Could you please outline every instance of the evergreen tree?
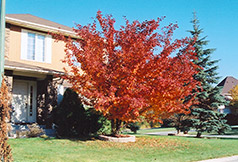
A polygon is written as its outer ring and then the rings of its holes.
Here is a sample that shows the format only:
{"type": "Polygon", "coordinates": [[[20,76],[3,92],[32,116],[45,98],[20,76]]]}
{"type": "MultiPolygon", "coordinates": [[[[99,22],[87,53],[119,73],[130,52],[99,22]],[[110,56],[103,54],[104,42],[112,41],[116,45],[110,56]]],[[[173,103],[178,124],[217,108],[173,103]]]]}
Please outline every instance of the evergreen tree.
{"type": "Polygon", "coordinates": [[[195,108],[192,112],[193,119],[191,119],[191,125],[196,129],[197,133],[197,137],[201,137],[202,133],[202,132],[206,132],[210,133],[211,132],[215,132],[219,134],[222,134],[226,132],[224,131],[230,130],[230,127],[227,123],[226,125],[227,120],[225,118],[226,115],[218,112],[218,111],[207,110],[205,109],[199,108],[195,108]]]}
{"type": "Polygon", "coordinates": [[[200,72],[193,77],[197,80],[201,82],[201,86],[198,87],[197,98],[199,102],[193,107],[197,107],[202,108],[208,110],[217,110],[217,109],[220,105],[227,104],[227,103],[223,96],[220,95],[220,87],[216,86],[214,87],[213,85],[218,83],[220,77],[216,76],[219,74],[216,71],[218,68],[217,64],[219,60],[211,60],[211,54],[216,50],[214,49],[206,49],[205,46],[210,42],[206,40],[206,35],[205,37],[201,37],[203,30],[199,28],[198,22],[199,24],[198,18],[197,20],[196,15],[194,12],[194,17],[192,21],[193,25],[193,30],[189,31],[196,40],[194,45],[197,55],[198,59],[193,61],[202,68],[198,69],[199,71],[200,72]]]}
{"type": "Polygon", "coordinates": [[[56,125],[56,132],[58,137],[72,137],[87,136],[91,134],[96,133],[102,126],[104,121],[103,120],[101,115],[94,111],[94,109],[88,108],[90,109],[85,109],[77,93],[71,89],[69,88],[65,91],[62,102],[58,105],[60,106],[54,108],[53,112],[53,116],[54,122],[56,125]]]}
{"type": "Polygon", "coordinates": [[[222,123],[224,123],[223,119],[225,115],[221,115],[217,112],[215,113],[212,111],[216,111],[220,105],[228,104],[224,97],[219,94],[221,89],[217,86],[214,87],[214,84],[217,84],[219,80],[218,73],[216,72],[218,68],[217,63],[220,60],[211,60],[211,55],[216,49],[211,49],[205,48],[209,41],[206,40],[207,37],[201,37],[203,30],[199,28],[199,22],[194,12],[194,17],[192,21],[193,25],[193,30],[189,31],[196,40],[195,41],[194,45],[197,55],[198,59],[193,62],[200,66],[199,71],[194,77],[196,80],[200,81],[201,85],[199,85],[196,93],[197,103],[193,105],[192,114],[195,117],[192,120],[193,127],[197,130],[197,137],[201,136],[202,132],[206,131],[210,132],[212,131],[221,130],[217,127],[222,127],[223,129],[222,123]],[[206,117],[210,115],[213,120],[208,117],[206,117]],[[214,120],[218,120],[215,123],[214,120]]]}

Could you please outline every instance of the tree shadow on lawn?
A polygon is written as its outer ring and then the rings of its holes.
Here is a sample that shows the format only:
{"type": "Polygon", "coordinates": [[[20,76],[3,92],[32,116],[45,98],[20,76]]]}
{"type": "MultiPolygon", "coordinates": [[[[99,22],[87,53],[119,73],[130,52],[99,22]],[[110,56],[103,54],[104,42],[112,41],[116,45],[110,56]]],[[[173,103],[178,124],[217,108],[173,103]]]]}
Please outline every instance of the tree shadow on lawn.
{"type": "Polygon", "coordinates": [[[45,140],[55,140],[56,139],[63,140],[78,141],[84,142],[89,141],[94,141],[98,139],[98,136],[81,136],[79,137],[52,137],[42,138],[45,140]]]}

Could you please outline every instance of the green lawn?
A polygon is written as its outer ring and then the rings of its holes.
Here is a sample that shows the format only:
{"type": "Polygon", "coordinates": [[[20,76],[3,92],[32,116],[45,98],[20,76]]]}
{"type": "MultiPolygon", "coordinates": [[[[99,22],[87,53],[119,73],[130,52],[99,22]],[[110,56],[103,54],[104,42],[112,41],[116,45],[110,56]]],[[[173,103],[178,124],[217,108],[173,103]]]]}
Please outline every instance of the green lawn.
{"type": "Polygon", "coordinates": [[[176,129],[172,127],[173,128],[158,128],[146,129],[142,129],[138,130],[137,134],[141,134],[150,133],[157,132],[172,131],[176,131],[176,129]]]}
{"type": "Polygon", "coordinates": [[[137,141],[134,143],[114,143],[95,140],[79,140],[57,139],[51,139],[47,140],[40,138],[16,139],[10,139],[9,141],[13,150],[13,157],[16,162],[125,162],[150,162],[154,161],[175,162],[179,162],[194,161],[218,157],[229,156],[238,154],[238,140],[226,139],[201,139],[181,137],[151,136],[137,136],[137,141]]]}

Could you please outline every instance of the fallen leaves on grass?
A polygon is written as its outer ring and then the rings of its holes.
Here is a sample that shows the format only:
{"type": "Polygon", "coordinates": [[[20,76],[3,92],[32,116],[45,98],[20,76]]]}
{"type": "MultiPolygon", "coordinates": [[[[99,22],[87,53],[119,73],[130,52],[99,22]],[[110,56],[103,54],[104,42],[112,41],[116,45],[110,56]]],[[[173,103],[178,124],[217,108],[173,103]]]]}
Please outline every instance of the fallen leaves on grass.
{"type": "Polygon", "coordinates": [[[137,137],[136,140],[136,142],[123,143],[111,142],[98,140],[94,141],[89,141],[85,144],[90,147],[107,148],[114,148],[126,150],[133,149],[166,149],[173,150],[179,148],[187,148],[188,146],[189,141],[183,142],[177,139],[158,138],[151,138],[141,137],[137,137]]]}

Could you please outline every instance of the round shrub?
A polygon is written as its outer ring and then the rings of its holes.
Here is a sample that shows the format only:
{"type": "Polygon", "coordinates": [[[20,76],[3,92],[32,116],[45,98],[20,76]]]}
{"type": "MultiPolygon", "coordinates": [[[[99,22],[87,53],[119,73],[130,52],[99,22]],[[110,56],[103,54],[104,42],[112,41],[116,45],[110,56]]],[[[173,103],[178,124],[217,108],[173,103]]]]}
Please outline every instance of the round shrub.
{"type": "Polygon", "coordinates": [[[61,102],[58,106],[54,108],[53,113],[53,117],[54,123],[56,126],[56,133],[58,137],[72,137],[87,136],[93,133],[95,133],[100,129],[101,125],[98,121],[100,117],[101,116],[97,113],[91,108],[86,109],[80,100],[80,99],[77,93],[71,89],[68,88],[65,92],[63,98],[61,102]]]}

